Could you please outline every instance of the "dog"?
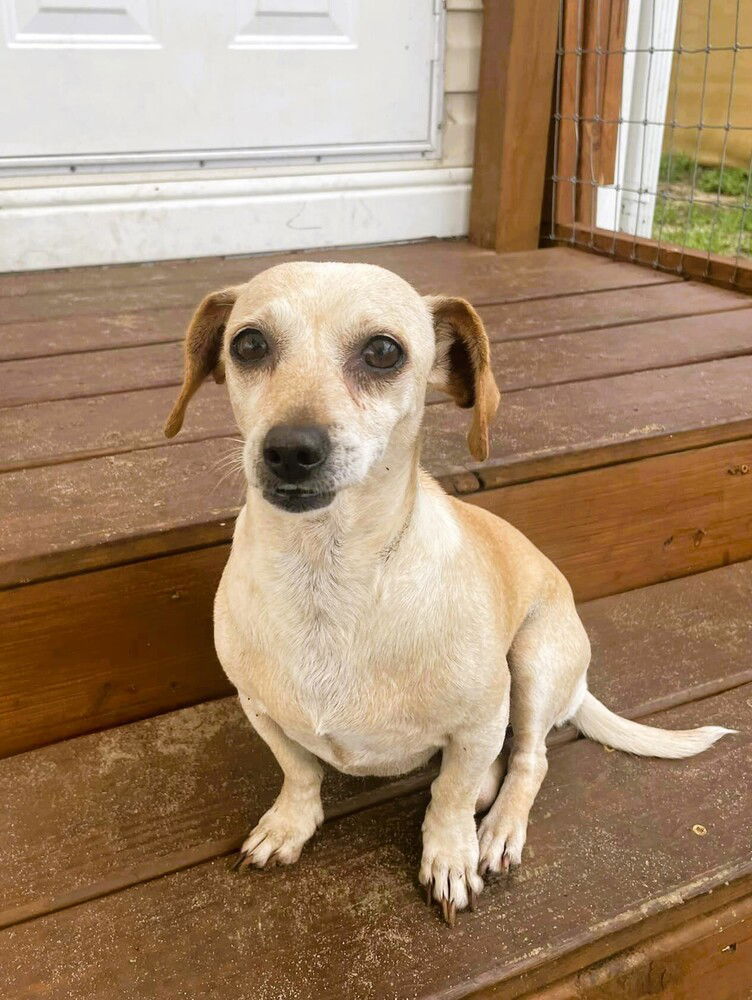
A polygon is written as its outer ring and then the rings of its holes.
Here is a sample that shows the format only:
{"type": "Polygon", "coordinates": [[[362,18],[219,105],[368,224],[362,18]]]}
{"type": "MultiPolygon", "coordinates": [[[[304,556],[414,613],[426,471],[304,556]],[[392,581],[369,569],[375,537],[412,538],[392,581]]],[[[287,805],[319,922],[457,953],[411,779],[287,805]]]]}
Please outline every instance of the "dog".
{"type": "Polygon", "coordinates": [[[521,862],[530,810],[547,770],[546,737],[551,728],[571,721],[583,735],[633,754],[677,758],[701,752],[730,730],[714,727],[669,732],[619,718],[586,689],[591,648],[566,579],[520,532],[497,516],[448,496],[420,466],[420,435],[427,386],[435,387],[472,412],[467,445],[478,463],[488,457],[489,427],[501,399],[490,366],[489,342],[481,319],[467,300],[449,296],[422,296],[395,273],[367,264],[296,262],[276,265],[244,284],[211,293],[201,302],[186,333],[184,382],[164,430],[168,438],[179,432],[189,400],[208,376],[225,382],[243,442],[242,462],[248,488],[214,606],[216,652],[252,725],[274,754],[284,774],[281,792],[241,846],[240,865],[292,864],[322,821],[321,760],[350,775],[400,775],[420,767],[441,750],[441,765],[424,818],[419,880],[451,925],[458,911],[474,906],[487,873],[499,873],[521,862]],[[514,735],[505,777],[498,759],[510,721],[514,735]]]}

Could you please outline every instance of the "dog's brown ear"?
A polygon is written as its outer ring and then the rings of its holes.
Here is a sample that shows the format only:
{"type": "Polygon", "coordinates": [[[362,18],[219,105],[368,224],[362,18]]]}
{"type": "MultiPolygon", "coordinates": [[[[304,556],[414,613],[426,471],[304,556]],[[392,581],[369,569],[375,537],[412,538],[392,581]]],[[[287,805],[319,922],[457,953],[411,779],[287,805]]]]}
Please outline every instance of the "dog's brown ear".
{"type": "Polygon", "coordinates": [[[478,462],[487,459],[489,451],[489,425],[498,408],[500,396],[490,365],[490,351],[488,339],[483,323],[474,308],[465,299],[453,297],[427,296],[426,300],[433,317],[436,340],[436,360],[430,379],[430,383],[453,398],[457,406],[474,409],[468,440],[469,450],[478,462]]]}
{"type": "Polygon", "coordinates": [[[167,437],[174,437],[182,427],[187,405],[204,380],[211,374],[219,384],[224,382],[224,365],[220,357],[222,340],[226,322],[239,292],[240,286],[211,293],[205,297],[197,309],[189,325],[184,342],[184,377],[180,392],[165,425],[164,432],[167,437]]]}

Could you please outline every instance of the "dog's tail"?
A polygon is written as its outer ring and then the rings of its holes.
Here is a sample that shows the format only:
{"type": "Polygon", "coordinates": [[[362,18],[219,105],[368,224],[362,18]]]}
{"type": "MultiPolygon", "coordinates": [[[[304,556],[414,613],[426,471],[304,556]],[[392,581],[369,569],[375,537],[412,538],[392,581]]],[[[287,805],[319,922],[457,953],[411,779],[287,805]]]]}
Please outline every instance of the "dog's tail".
{"type": "Polygon", "coordinates": [[[590,693],[586,691],[582,702],[572,717],[574,724],[583,735],[608,746],[641,756],[651,756],[663,758],[682,758],[694,755],[707,749],[724,735],[732,734],[737,731],[717,726],[708,726],[687,730],[667,730],[648,726],[617,716],[590,693]]]}

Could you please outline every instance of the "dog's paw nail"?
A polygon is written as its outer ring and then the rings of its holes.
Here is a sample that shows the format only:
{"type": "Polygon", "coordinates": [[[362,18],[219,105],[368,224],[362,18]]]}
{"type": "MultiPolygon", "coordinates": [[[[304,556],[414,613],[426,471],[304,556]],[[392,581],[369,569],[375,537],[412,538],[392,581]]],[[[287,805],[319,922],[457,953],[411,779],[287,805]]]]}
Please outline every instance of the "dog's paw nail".
{"type": "Polygon", "coordinates": [[[442,916],[445,922],[445,923],[449,923],[449,902],[446,897],[442,897],[441,904],[442,916]]]}
{"type": "Polygon", "coordinates": [[[235,860],[231,866],[231,871],[237,872],[241,870],[247,856],[244,851],[240,851],[237,856],[235,860]]]}
{"type": "Polygon", "coordinates": [[[450,927],[454,927],[456,922],[456,905],[454,901],[450,901],[448,905],[448,914],[446,918],[445,917],[446,921],[450,927]]]}
{"type": "Polygon", "coordinates": [[[430,878],[425,887],[425,903],[427,907],[430,907],[432,902],[432,882],[430,878]]]}
{"type": "Polygon", "coordinates": [[[485,877],[489,869],[490,865],[488,859],[483,859],[479,867],[479,874],[482,878],[485,877]]]}
{"type": "Polygon", "coordinates": [[[469,900],[469,907],[471,912],[475,912],[477,908],[478,898],[478,893],[471,889],[469,900]]]}

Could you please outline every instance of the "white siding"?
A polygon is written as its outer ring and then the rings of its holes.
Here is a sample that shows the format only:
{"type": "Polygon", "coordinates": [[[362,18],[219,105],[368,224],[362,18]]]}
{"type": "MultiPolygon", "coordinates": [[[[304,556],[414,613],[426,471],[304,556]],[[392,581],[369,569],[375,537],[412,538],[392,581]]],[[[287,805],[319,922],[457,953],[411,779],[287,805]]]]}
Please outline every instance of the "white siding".
{"type": "Polygon", "coordinates": [[[444,119],[444,143],[441,166],[472,166],[482,23],[482,0],[448,0],[446,44],[444,119]]]}

